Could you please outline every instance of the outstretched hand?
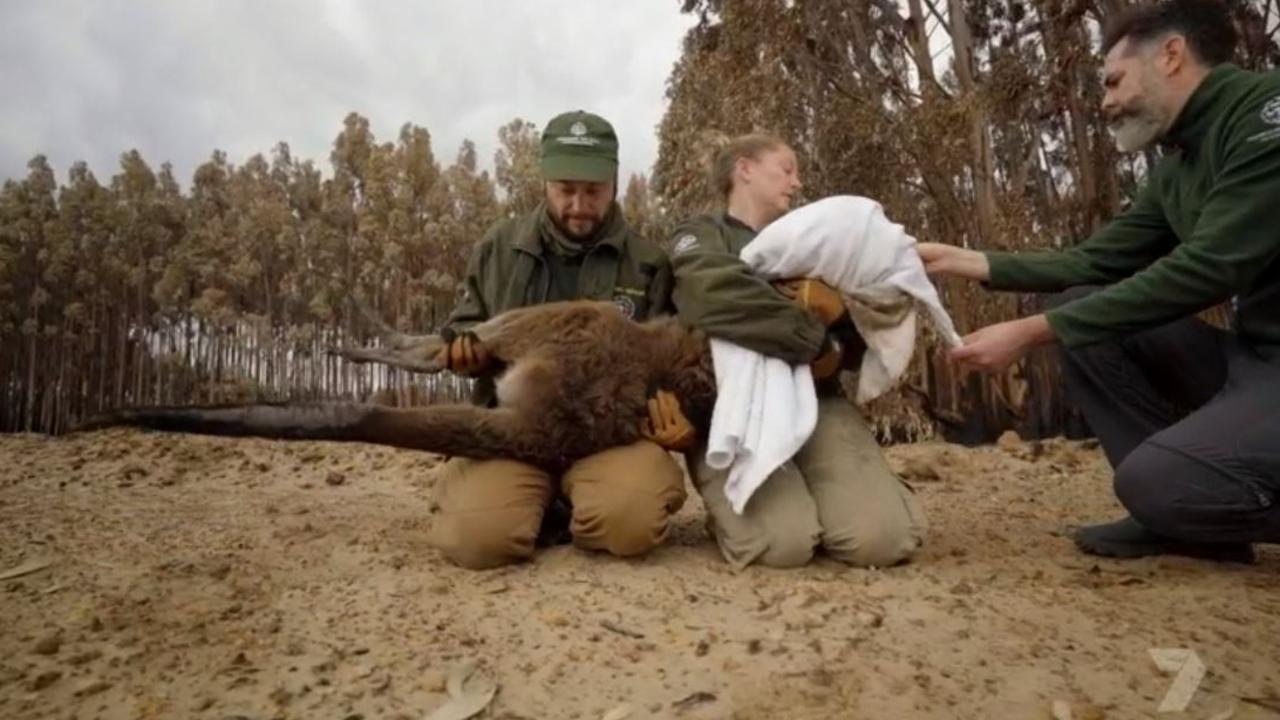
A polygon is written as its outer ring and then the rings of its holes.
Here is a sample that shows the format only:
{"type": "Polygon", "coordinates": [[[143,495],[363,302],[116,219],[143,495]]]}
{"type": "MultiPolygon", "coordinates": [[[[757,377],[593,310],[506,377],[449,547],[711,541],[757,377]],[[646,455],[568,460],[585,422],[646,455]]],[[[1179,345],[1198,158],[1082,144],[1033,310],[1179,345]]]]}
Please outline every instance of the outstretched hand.
{"type": "Polygon", "coordinates": [[[980,252],[940,243],[920,242],[914,246],[923,263],[927,274],[949,276],[984,282],[990,280],[990,266],[986,255],[980,252]]]}
{"type": "Polygon", "coordinates": [[[1002,372],[1022,358],[1032,349],[1038,345],[1052,342],[1055,337],[1045,315],[1041,314],[1026,318],[992,325],[963,337],[963,345],[950,351],[950,359],[966,368],[989,372],[1002,372]]]}

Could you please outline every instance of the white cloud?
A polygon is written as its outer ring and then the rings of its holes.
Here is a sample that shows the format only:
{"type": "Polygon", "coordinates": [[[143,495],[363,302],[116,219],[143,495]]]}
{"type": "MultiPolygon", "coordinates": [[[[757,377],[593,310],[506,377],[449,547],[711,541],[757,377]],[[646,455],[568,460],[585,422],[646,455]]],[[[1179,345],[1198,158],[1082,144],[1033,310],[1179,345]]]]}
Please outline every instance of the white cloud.
{"type": "Polygon", "coordinates": [[[601,113],[614,123],[620,136],[623,173],[649,171],[656,156],[656,128],[665,107],[665,83],[693,17],[680,15],[678,0],[629,2],[525,0],[434,2],[332,0],[273,2],[190,0],[181,3],[47,0],[37,3],[5,3],[0,12],[0,88],[6,94],[0,114],[0,178],[20,177],[33,154],[47,154],[62,179],[73,160],[84,159],[102,180],[116,172],[121,152],[136,147],[154,167],[170,160],[182,185],[214,149],[223,149],[236,164],[285,140],[298,157],[313,159],[327,171],[330,146],[349,110],[367,116],[378,140],[392,140],[405,121],[429,128],[438,160],[451,162],[464,138],[475,140],[485,167],[491,166],[498,127],[518,116],[542,126],[554,113],[578,107],[601,113]]]}

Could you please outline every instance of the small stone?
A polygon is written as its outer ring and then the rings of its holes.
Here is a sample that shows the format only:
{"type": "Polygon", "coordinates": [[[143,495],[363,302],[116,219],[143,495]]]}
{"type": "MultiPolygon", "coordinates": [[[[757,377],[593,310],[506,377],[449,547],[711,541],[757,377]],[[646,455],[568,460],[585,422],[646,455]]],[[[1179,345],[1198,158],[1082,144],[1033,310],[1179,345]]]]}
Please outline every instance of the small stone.
{"type": "Polygon", "coordinates": [[[748,653],[754,655],[759,653],[762,648],[762,642],[758,639],[752,639],[748,641],[746,649],[748,653]]]}
{"type": "Polygon", "coordinates": [[[145,477],[149,474],[148,470],[140,465],[130,465],[123,468],[122,473],[123,477],[127,480],[131,480],[138,477],[145,477]]]}
{"type": "Polygon", "coordinates": [[[1012,430],[1007,430],[999,436],[996,444],[999,449],[1006,451],[1018,450],[1022,445],[1022,439],[1016,431],[1012,430]]]}
{"type": "Polygon", "coordinates": [[[876,628],[881,627],[883,623],[883,616],[877,613],[867,611],[863,611],[856,614],[856,620],[865,627],[876,628]]]}
{"type": "Polygon", "coordinates": [[[292,700],[292,694],[283,687],[278,687],[270,693],[269,698],[276,704],[282,707],[287,705],[292,700]]]}
{"type": "Polygon", "coordinates": [[[933,482],[942,479],[937,468],[929,459],[914,457],[906,460],[903,466],[902,471],[903,476],[907,479],[922,482],[933,482]]]}
{"type": "Polygon", "coordinates": [[[38,675],[29,685],[30,691],[39,691],[47,688],[62,677],[62,672],[54,670],[44,672],[38,675]]]}
{"type": "Polygon", "coordinates": [[[972,585],[965,581],[961,581],[951,588],[950,593],[958,595],[972,595],[975,591],[972,585]]]}
{"type": "Polygon", "coordinates": [[[57,654],[61,646],[62,641],[60,633],[55,633],[45,637],[38,641],[34,647],[34,652],[41,655],[52,655],[57,654]]]}
{"type": "Polygon", "coordinates": [[[697,644],[695,650],[695,656],[700,657],[706,656],[708,653],[710,648],[710,644],[706,639],[702,639],[697,644]]]}
{"type": "Polygon", "coordinates": [[[325,479],[326,484],[333,486],[339,486],[345,484],[345,477],[343,474],[336,471],[330,471],[327,475],[325,479]]]}

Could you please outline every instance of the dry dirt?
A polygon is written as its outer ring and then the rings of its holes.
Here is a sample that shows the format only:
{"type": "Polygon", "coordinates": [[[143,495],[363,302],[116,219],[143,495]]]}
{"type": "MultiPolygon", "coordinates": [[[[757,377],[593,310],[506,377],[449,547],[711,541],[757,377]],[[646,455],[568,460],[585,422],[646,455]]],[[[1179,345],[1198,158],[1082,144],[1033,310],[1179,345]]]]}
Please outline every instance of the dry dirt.
{"type": "Polygon", "coordinates": [[[1105,463],[1095,448],[1059,440],[968,449],[939,443],[891,447],[892,461],[915,485],[933,524],[927,546],[909,566],[876,570],[847,569],[824,558],[801,570],[729,570],[704,534],[701,507],[693,493],[667,546],[642,560],[626,561],[557,546],[522,566],[475,574],[449,565],[425,544],[434,457],[374,446],[219,439],[115,430],[72,438],[0,436],[0,576],[22,565],[45,568],[0,581],[0,718],[252,718],[425,718],[449,699],[444,684],[455,667],[470,661],[500,687],[483,718],[689,718],[1280,718],[1280,549],[1265,546],[1255,567],[1174,558],[1110,561],[1082,557],[1062,533],[1072,524],[1116,516],[1105,463]],[[1156,669],[1150,648],[1191,648],[1207,670],[1184,712],[1159,712],[1174,677],[1156,669]]]}

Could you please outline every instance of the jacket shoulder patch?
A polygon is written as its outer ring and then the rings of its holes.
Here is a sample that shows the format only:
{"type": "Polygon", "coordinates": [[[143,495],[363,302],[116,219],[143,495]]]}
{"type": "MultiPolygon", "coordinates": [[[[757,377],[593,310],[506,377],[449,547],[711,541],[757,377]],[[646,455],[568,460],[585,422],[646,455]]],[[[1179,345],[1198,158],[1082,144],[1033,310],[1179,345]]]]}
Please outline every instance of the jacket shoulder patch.
{"type": "Polygon", "coordinates": [[[1260,113],[1262,121],[1270,125],[1280,126],[1280,94],[1269,100],[1263,107],[1260,113]]]}
{"type": "Polygon", "coordinates": [[[698,238],[693,233],[686,233],[677,238],[673,246],[673,255],[680,255],[691,250],[697,246],[698,238]]]}
{"type": "Polygon", "coordinates": [[[1280,138],[1280,95],[1276,95],[1266,102],[1260,111],[1259,116],[1264,125],[1270,126],[1269,130],[1264,130],[1249,137],[1248,141],[1266,141],[1280,138]]]}

